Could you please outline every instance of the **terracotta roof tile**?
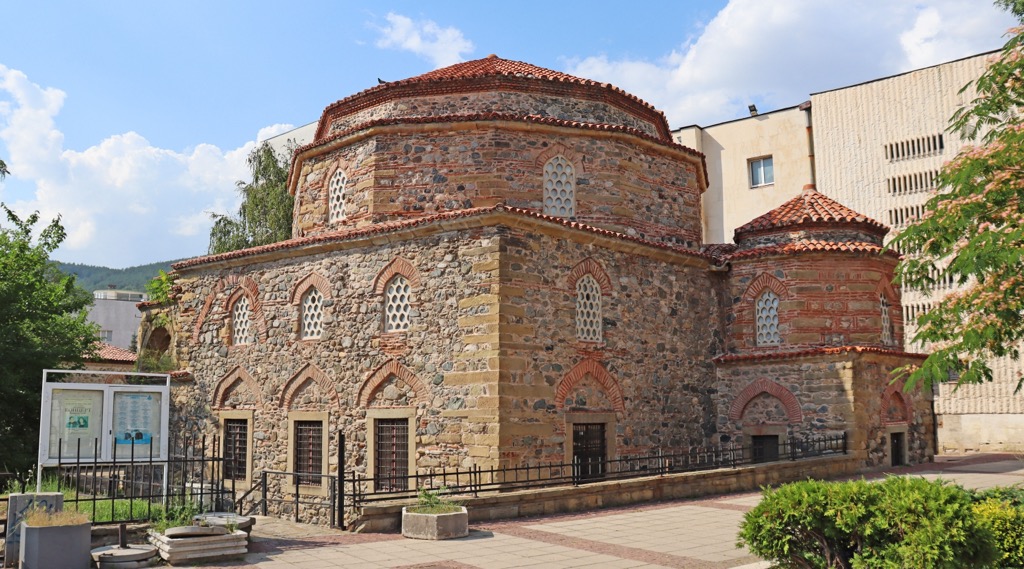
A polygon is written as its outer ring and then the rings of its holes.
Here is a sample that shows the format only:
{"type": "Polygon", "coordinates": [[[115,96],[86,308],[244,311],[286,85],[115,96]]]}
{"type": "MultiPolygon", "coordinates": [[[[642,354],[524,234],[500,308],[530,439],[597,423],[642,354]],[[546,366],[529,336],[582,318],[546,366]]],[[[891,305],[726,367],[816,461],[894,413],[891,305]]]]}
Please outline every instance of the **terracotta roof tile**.
{"type": "Polygon", "coordinates": [[[352,228],[313,236],[296,238],[262,246],[188,259],[171,265],[176,270],[190,268],[206,264],[253,256],[272,252],[300,248],[304,246],[340,242],[377,235],[393,233],[406,229],[454,219],[480,217],[497,213],[506,213],[518,216],[542,220],[586,232],[683,254],[710,261],[716,260],[712,255],[684,247],[632,236],[564,218],[546,215],[534,210],[510,207],[500,203],[494,206],[466,209],[435,214],[404,220],[391,221],[358,228],[352,228]]]}
{"type": "Polygon", "coordinates": [[[856,224],[864,226],[873,232],[883,235],[888,232],[888,228],[879,222],[855,211],[816,191],[813,187],[802,190],[801,194],[770,211],[741,226],[735,230],[735,240],[739,240],[741,235],[769,231],[777,229],[803,225],[856,224]]]}
{"type": "Polygon", "coordinates": [[[455,64],[400,81],[405,82],[434,81],[440,80],[481,77],[499,75],[507,75],[531,77],[552,80],[591,84],[597,84],[595,82],[523,62],[503,59],[492,54],[484,58],[455,64]]]}
{"type": "Polygon", "coordinates": [[[100,347],[96,361],[121,362],[137,362],[137,356],[135,352],[111,345],[104,342],[99,342],[100,347]]]}
{"type": "Polygon", "coordinates": [[[865,353],[889,355],[918,359],[926,358],[927,354],[908,352],[901,350],[871,346],[860,346],[851,345],[847,346],[826,346],[787,351],[777,351],[740,354],[726,354],[715,357],[714,361],[718,363],[743,362],[755,360],[775,360],[824,355],[836,355],[848,353],[865,353]]]}
{"type": "Polygon", "coordinates": [[[883,255],[899,259],[900,254],[893,250],[869,243],[861,242],[841,242],[814,240],[804,240],[797,242],[765,246],[735,252],[723,255],[729,260],[742,259],[773,255],[784,255],[797,253],[816,252],[865,253],[883,255]]]}

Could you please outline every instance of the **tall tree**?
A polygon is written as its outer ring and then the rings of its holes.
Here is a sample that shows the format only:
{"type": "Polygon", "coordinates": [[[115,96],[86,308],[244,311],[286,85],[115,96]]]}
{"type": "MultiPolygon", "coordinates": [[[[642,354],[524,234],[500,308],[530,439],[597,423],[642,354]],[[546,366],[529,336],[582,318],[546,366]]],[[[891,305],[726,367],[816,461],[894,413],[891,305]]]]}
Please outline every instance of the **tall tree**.
{"type": "Polygon", "coordinates": [[[6,164],[3,160],[0,160],[0,180],[3,180],[10,173],[6,164]]]}
{"type": "MultiPolygon", "coordinates": [[[[992,380],[992,371],[988,363],[993,357],[1019,358],[1024,331],[1024,115],[1024,26],[1010,29],[1007,42],[980,77],[963,88],[961,94],[973,87],[977,96],[953,115],[949,129],[972,143],[942,168],[938,180],[940,191],[927,202],[925,215],[895,238],[894,245],[906,255],[897,272],[900,282],[925,292],[937,281],[951,277],[963,288],[936,302],[934,308],[919,318],[916,340],[928,344],[931,354],[919,367],[906,369],[910,383],[946,381],[951,373],[959,375],[959,383],[978,383],[992,380]]],[[[1009,10],[1024,24],[1024,0],[998,0],[997,4],[1009,10]]],[[[1017,384],[1018,392],[1024,384],[1023,377],[1017,384]]]]}
{"type": "Polygon", "coordinates": [[[1,203],[11,228],[0,226],[0,469],[23,470],[35,463],[38,438],[40,399],[40,383],[43,369],[76,366],[96,351],[98,327],[86,320],[88,306],[92,303],[91,295],[75,285],[74,277],[62,274],[48,257],[66,237],[58,218],[40,231],[37,239],[33,243],[33,230],[40,217],[37,212],[23,220],[1,203]]]}
{"type": "Polygon", "coordinates": [[[250,153],[247,162],[252,175],[250,183],[239,181],[236,185],[243,199],[236,216],[213,215],[214,221],[210,234],[209,253],[214,254],[281,241],[291,237],[293,199],[286,189],[288,171],[286,158],[278,154],[265,142],[250,153]]]}

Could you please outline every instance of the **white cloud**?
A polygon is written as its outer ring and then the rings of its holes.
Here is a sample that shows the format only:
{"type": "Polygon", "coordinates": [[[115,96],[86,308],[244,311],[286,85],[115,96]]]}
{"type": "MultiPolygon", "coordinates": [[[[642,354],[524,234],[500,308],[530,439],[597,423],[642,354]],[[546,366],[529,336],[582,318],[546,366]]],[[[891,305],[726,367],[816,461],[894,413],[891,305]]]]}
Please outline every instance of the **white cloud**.
{"type": "Polygon", "coordinates": [[[809,98],[809,94],[947,61],[999,47],[1003,31],[1013,24],[1013,19],[986,0],[931,0],[926,2],[857,0],[850,1],[830,0],[732,0],[695,38],[657,60],[613,59],[601,55],[568,61],[568,73],[609,82],[645,99],[664,111],[674,127],[696,123],[705,125],[741,117],[750,103],[757,103],[763,111],[795,105],[809,98]]]}
{"type": "MultiPolygon", "coordinates": [[[[6,148],[4,158],[11,172],[0,192],[0,199],[23,215],[38,210],[45,221],[60,215],[69,236],[54,257],[61,260],[122,267],[206,252],[210,212],[226,213],[235,210],[238,204],[235,182],[248,176],[245,159],[257,141],[250,141],[236,149],[224,150],[209,144],[200,144],[185,152],[155,147],[143,136],[133,131],[111,136],[84,150],[64,149],[64,137],[56,123],[66,96],[62,91],[33,84],[23,72],[0,65],[0,140],[6,148]]],[[[272,125],[256,134],[260,139],[291,129],[290,125],[272,125]]]]}
{"type": "Polygon", "coordinates": [[[463,55],[472,52],[475,45],[464,37],[461,31],[454,27],[443,28],[431,20],[413,20],[409,17],[394,13],[388,13],[385,17],[389,25],[378,28],[380,35],[375,46],[382,48],[392,48],[411,52],[429,61],[437,68],[457,63],[463,60],[463,55]]]}

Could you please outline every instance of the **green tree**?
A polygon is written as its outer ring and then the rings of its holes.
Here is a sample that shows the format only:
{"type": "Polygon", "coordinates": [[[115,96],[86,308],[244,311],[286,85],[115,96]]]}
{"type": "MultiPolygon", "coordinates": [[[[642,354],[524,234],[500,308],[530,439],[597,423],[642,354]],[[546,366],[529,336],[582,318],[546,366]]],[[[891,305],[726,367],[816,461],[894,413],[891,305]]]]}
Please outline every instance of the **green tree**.
{"type": "MultiPolygon", "coordinates": [[[[959,375],[959,383],[979,383],[993,379],[989,359],[1008,355],[1017,360],[1024,335],[1024,116],[1024,26],[1010,29],[1007,42],[980,77],[962,89],[961,94],[973,87],[977,96],[953,115],[949,129],[970,142],[939,172],[939,192],[927,202],[925,215],[896,238],[893,244],[906,255],[897,270],[898,281],[925,292],[934,282],[952,277],[963,288],[936,302],[934,308],[919,318],[916,340],[927,344],[931,355],[920,365],[901,370],[909,376],[908,383],[946,381],[952,371],[959,375]]],[[[1009,10],[1024,24],[1024,0],[1001,0],[996,3],[1009,10]]],[[[1024,384],[1023,377],[1017,386],[1018,392],[1024,384]]]]}
{"type": "Polygon", "coordinates": [[[237,182],[237,188],[243,199],[236,216],[230,216],[213,214],[214,223],[210,231],[209,253],[214,254],[278,242],[291,237],[293,200],[286,187],[288,171],[286,158],[278,154],[265,142],[250,153],[247,162],[252,175],[252,181],[247,183],[242,181],[237,182]]]}
{"type": "Polygon", "coordinates": [[[37,212],[23,220],[1,203],[11,227],[0,227],[0,469],[23,470],[35,463],[36,456],[40,403],[40,383],[43,369],[77,366],[87,357],[96,354],[98,328],[86,320],[87,310],[92,301],[91,295],[75,285],[74,277],[62,274],[48,257],[66,237],[58,218],[43,228],[33,243],[33,228],[40,218],[37,212]]]}
{"type": "Polygon", "coordinates": [[[6,164],[3,160],[0,160],[0,180],[3,180],[10,173],[6,164]]]}

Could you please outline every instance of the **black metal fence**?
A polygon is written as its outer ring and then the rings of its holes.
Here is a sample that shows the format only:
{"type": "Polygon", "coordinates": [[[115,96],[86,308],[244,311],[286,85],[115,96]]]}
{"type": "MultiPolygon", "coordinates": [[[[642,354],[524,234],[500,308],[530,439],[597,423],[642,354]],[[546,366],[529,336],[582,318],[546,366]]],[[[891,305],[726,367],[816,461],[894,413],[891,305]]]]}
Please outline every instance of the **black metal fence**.
{"type": "MultiPolygon", "coordinates": [[[[264,471],[254,478],[252,487],[236,501],[236,511],[248,515],[255,513],[267,515],[271,508],[300,520],[300,510],[317,509],[319,518],[329,518],[330,526],[345,527],[344,513],[369,504],[416,497],[420,489],[429,489],[441,494],[462,495],[536,488],[562,487],[604,481],[745,466],[754,464],[796,460],[847,453],[847,435],[843,434],[818,438],[780,440],[777,446],[752,445],[744,446],[731,444],[705,447],[691,447],[684,452],[668,453],[660,451],[644,455],[626,456],[614,460],[582,461],[506,468],[424,469],[404,477],[373,478],[361,476],[357,473],[343,473],[343,477],[325,474],[313,475],[318,482],[311,484],[303,482],[309,474],[277,471],[264,471]]],[[[338,449],[345,448],[343,437],[338,449]]]]}

